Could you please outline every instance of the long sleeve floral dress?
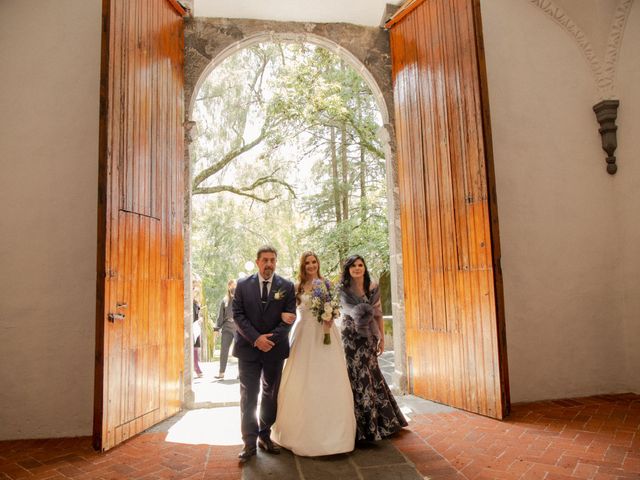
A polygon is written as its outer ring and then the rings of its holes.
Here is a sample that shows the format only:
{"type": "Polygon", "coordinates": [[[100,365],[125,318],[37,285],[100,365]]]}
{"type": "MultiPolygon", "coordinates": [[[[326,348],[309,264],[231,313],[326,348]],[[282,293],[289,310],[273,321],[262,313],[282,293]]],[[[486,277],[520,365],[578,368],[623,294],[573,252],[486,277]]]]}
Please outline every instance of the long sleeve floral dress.
{"type": "Polygon", "coordinates": [[[341,334],[347,362],[348,373],[353,393],[357,428],[356,440],[361,441],[380,440],[393,434],[408,425],[379,368],[377,357],[377,348],[378,340],[383,333],[379,331],[376,320],[382,317],[379,287],[372,288],[368,296],[360,297],[349,289],[341,291],[341,334]]]}

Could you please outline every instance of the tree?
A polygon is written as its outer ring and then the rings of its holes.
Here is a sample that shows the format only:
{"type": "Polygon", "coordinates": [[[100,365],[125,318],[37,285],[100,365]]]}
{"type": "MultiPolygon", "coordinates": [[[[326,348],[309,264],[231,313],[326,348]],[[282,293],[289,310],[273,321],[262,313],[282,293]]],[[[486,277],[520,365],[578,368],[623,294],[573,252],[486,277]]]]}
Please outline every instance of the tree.
{"type": "Polygon", "coordinates": [[[197,96],[194,112],[194,118],[199,129],[192,150],[194,154],[194,174],[192,182],[192,194],[201,195],[229,192],[263,202],[270,202],[281,192],[274,190],[272,195],[265,195],[263,187],[270,185],[280,186],[292,193],[293,189],[282,177],[281,168],[270,168],[269,162],[262,162],[265,168],[257,170],[258,176],[238,186],[221,181],[225,177],[220,175],[231,163],[250,153],[262,160],[269,159],[282,144],[285,133],[281,117],[265,114],[268,107],[265,98],[265,72],[278,61],[280,46],[275,44],[253,46],[224,61],[204,83],[197,96]]]}
{"type": "Polygon", "coordinates": [[[382,121],[373,96],[360,75],[329,50],[307,44],[265,44],[238,52],[211,73],[216,81],[206,82],[198,97],[200,136],[194,151],[194,170],[193,265],[203,278],[208,298],[222,298],[227,278],[237,277],[247,260],[254,260],[256,247],[264,243],[273,243],[279,250],[278,271],[292,277],[297,270],[300,252],[314,249],[321,259],[323,272],[335,280],[347,255],[357,252],[365,257],[371,271],[380,275],[389,270],[388,235],[386,208],[385,160],[377,134],[382,121]]]}
{"type": "Polygon", "coordinates": [[[386,270],[388,266],[388,242],[377,240],[387,232],[385,203],[386,198],[384,156],[376,133],[380,126],[380,116],[373,96],[361,76],[334,54],[325,49],[304,44],[292,47],[298,56],[298,62],[285,64],[281,69],[281,87],[274,96],[273,109],[285,118],[303,119],[305,127],[304,133],[308,152],[321,152],[314,166],[314,176],[319,186],[319,192],[302,198],[304,209],[318,218],[324,227],[312,226],[307,232],[311,237],[315,235],[324,239],[320,244],[331,249],[334,265],[340,265],[350,251],[374,251],[379,248],[381,254],[374,254],[376,266],[386,270]],[[372,241],[367,241],[367,235],[372,235],[372,241]]]}

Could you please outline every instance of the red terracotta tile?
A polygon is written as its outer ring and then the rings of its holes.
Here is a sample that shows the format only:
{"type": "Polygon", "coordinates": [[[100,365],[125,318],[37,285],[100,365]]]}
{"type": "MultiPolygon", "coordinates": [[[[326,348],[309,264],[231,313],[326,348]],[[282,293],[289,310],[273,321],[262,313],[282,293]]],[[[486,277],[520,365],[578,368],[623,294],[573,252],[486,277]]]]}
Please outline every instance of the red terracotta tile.
{"type": "MultiPolygon", "coordinates": [[[[624,469],[629,471],[632,472],[636,472],[640,473],[640,458],[634,458],[627,456],[624,461],[622,465],[624,469]]],[[[639,477],[640,479],[640,474],[639,477]]]]}
{"type": "Polygon", "coordinates": [[[586,480],[590,480],[594,477],[598,470],[598,466],[587,464],[582,463],[578,463],[574,469],[573,473],[572,473],[574,477],[581,478],[586,480]]]}
{"type": "MultiPolygon", "coordinates": [[[[512,416],[504,421],[498,421],[464,412],[417,415],[412,420],[410,428],[393,439],[393,443],[424,475],[437,480],[501,479],[560,480],[571,478],[591,480],[624,479],[640,479],[640,396],[632,394],[620,395],[607,395],[513,405],[512,416]]],[[[44,479],[112,480],[121,478],[150,480],[159,478],[229,480],[240,480],[241,473],[236,456],[239,446],[184,445],[165,442],[166,434],[141,434],[104,455],[92,451],[89,438],[0,442],[0,480],[23,478],[44,479]]]]}
{"type": "Polygon", "coordinates": [[[548,473],[546,477],[545,476],[545,480],[575,480],[575,477],[568,475],[561,474],[557,473],[548,473]]]}

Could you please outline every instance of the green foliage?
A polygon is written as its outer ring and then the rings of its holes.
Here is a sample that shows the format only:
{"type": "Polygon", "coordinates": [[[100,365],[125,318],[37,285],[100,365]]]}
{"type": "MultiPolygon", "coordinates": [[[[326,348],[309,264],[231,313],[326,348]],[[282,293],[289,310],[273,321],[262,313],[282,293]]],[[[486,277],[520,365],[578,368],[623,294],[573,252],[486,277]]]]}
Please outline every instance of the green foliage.
{"type": "Polygon", "coordinates": [[[381,121],[374,97],[360,75],[331,51],[308,44],[271,44],[258,45],[238,52],[214,70],[199,92],[195,115],[199,134],[193,144],[194,188],[194,203],[192,250],[194,270],[202,276],[207,298],[216,302],[224,295],[227,279],[254,272],[245,270],[246,261],[254,260],[256,248],[269,242],[279,249],[278,272],[292,278],[297,271],[300,252],[314,250],[321,259],[323,273],[334,280],[339,277],[341,264],[349,254],[358,253],[364,257],[374,277],[389,271],[388,233],[386,199],[385,161],[377,134],[381,121]]]}

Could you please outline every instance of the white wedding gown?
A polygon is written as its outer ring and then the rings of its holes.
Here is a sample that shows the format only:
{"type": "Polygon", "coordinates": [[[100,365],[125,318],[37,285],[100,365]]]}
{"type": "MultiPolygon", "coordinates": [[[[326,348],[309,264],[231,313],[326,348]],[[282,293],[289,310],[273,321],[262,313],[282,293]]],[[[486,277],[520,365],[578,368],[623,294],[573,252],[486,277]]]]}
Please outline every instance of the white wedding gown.
{"type": "Polygon", "coordinates": [[[330,331],[331,345],[323,344],[324,333],[322,325],[314,319],[309,309],[309,294],[303,294],[297,313],[297,319],[292,330],[291,339],[292,344],[290,355],[285,364],[278,397],[277,419],[272,429],[272,440],[299,456],[320,456],[351,452],[354,448],[356,425],[352,392],[341,339],[338,327],[334,324],[330,331]]]}

